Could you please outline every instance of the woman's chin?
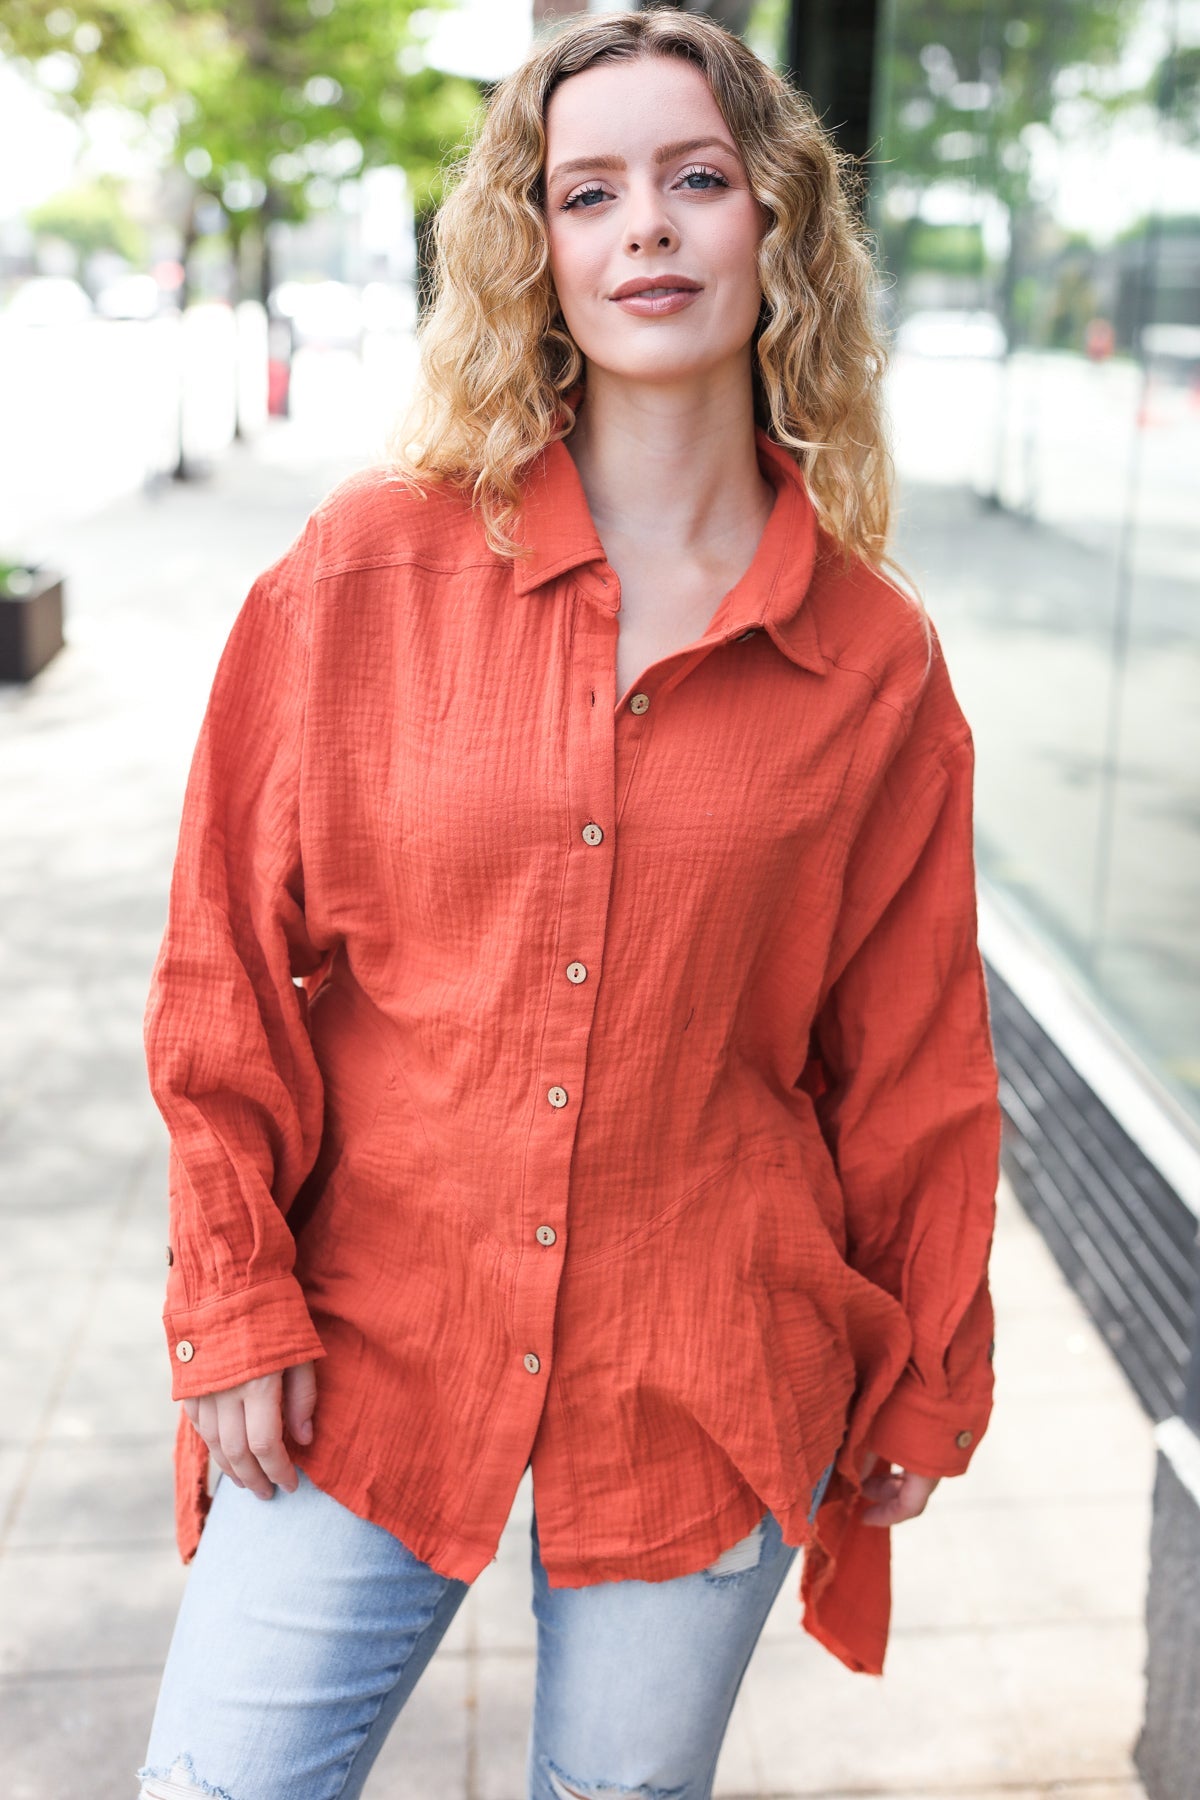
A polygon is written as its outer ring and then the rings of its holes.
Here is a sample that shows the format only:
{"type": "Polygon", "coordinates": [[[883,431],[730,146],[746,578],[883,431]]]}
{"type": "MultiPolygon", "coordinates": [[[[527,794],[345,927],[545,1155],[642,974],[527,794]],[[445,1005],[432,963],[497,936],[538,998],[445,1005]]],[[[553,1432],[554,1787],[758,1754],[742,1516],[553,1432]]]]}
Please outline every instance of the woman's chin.
{"type": "Polygon", "coordinates": [[[608,349],[594,356],[584,352],[587,373],[610,381],[659,389],[701,386],[727,375],[731,359],[713,359],[710,350],[704,355],[664,354],[665,341],[661,340],[638,350],[636,355],[614,354],[608,349]]]}

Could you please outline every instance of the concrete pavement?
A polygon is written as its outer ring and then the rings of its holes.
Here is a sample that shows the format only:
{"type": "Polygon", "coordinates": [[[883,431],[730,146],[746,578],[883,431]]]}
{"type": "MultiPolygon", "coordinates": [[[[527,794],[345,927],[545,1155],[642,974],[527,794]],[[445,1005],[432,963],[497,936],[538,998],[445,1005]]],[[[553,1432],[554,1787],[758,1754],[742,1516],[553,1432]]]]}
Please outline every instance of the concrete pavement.
{"type": "MultiPolygon", "coordinates": [[[[254,448],[237,448],[210,483],[129,500],[58,533],[54,553],[69,571],[68,647],[29,689],[0,688],[0,1215],[4,1236],[0,1298],[0,1800],[132,1800],[163,1655],[185,1576],[171,1538],[169,1369],[161,1325],[167,1146],[143,1076],[140,1017],[162,920],[184,777],[216,658],[249,581],[286,546],[321,493],[371,452],[361,443],[279,424],[254,448]]],[[[1142,1793],[1129,1760],[1142,1709],[1143,1611],[1154,1456],[1151,1424],[1012,1196],[1004,1190],[995,1253],[997,1406],[969,1475],[941,1484],[924,1516],[893,1530],[895,1610],[885,1678],[854,1677],[798,1628],[798,1564],[780,1596],[739,1698],[717,1779],[720,1797],[925,1800],[1133,1799],[1142,1793]]],[[[393,1734],[368,1790],[371,1800],[519,1800],[533,1673],[526,1486],[520,1493],[497,1559],[476,1584],[393,1734]]]]}

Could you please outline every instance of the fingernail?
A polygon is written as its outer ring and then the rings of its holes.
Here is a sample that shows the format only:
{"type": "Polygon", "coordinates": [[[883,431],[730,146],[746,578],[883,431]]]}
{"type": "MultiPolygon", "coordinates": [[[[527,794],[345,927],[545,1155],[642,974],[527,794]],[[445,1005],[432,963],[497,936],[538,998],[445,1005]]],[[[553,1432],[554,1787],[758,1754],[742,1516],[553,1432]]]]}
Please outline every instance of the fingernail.
{"type": "Polygon", "coordinates": [[[298,1441],[304,1443],[310,1443],[312,1436],[312,1426],[311,1421],[305,1420],[298,1428],[296,1436],[298,1441]]]}

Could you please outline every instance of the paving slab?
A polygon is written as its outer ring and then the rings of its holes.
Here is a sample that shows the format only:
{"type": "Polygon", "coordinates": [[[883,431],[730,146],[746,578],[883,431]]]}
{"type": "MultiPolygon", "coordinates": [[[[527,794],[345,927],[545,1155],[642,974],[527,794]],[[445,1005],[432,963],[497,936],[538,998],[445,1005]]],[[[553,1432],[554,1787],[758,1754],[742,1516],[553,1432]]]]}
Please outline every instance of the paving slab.
{"type": "Polygon", "coordinates": [[[367,1792],[381,1800],[440,1800],[441,1796],[460,1796],[472,1791],[471,1766],[475,1743],[475,1708],[470,1704],[469,1669],[463,1656],[445,1655],[447,1639],[441,1649],[427,1668],[392,1732],[373,1770],[367,1792]]]}
{"type": "Polygon", "coordinates": [[[63,1434],[40,1444],[6,1540],[6,1553],[45,1549],[173,1547],[171,1471],[172,1434],[134,1436],[112,1435],[71,1438],[63,1434]]]}
{"type": "Polygon", "coordinates": [[[142,1671],[90,1671],[82,1674],[0,1680],[0,1762],[5,1800],[131,1800],[138,1786],[131,1773],[140,1765],[157,1686],[157,1671],[148,1668],[142,1671]]]}
{"type": "Polygon", "coordinates": [[[161,1670],[185,1578],[172,1545],[68,1548],[58,1546],[6,1553],[0,1561],[0,1675],[24,1677],[161,1670]]]}

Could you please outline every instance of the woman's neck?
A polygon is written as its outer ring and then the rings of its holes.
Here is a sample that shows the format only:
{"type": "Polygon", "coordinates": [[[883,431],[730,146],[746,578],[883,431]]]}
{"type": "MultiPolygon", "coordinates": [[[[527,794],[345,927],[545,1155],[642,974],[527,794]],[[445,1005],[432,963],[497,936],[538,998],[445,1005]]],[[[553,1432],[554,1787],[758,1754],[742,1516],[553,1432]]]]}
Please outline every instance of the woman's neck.
{"type": "Polygon", "coordinates": [[[762,529],[775,493],[758,468],[751,387],[743,372],[737,382],[713,383],[684,393],[616,380],[597,370],[588,374],[586,395],[565,445],[575,462],[588,504],[602,541],[613,539],[652,541],[658,551],[703,558],[719,551],[724,542],[741,539],[752,522],[762,529]]]}

